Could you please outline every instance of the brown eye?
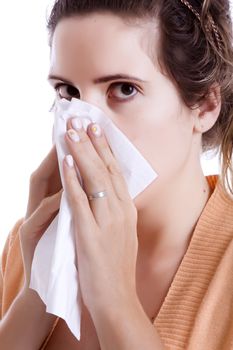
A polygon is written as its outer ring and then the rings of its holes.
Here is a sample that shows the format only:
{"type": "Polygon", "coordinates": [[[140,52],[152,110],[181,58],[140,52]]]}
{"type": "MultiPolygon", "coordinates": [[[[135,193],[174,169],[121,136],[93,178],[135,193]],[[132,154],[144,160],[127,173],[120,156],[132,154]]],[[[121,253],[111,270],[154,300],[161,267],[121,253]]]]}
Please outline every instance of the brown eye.
{"type": "Polygon", "coordinates": [[[80,94],[78,90],[74,87],[70,85],[60,83],[55,86],[55,89],[60,98],[70,99],[73,98],[80,98],[80,94]]]}
{"type": "Polygon", "coordinates": [[[110,96],[119,100],[128,100],[134,97],[138,93],[138,89],[132,84],[128,83],[114,83],[116,84],[112,84],[110,96]],[[114,90],[114,94],[113,92],[114,90]]]}
{"type": "Polygon", "coordinates": [[[130,85],[124,84],[123,83],[121,90],[122,93],[128,96],[129,95],[131,95],[134,90],[134,87],[130,85]]]}

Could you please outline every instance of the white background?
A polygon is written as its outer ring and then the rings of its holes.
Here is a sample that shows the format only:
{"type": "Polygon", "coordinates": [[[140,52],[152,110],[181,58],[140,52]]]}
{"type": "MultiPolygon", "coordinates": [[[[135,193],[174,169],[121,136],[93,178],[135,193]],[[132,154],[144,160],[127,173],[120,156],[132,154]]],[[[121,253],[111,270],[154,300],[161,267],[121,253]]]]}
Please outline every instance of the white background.
{"type": "MultiPolygon", "coordinates": [[[[2,1],[0,9],[0,43],[1,47],[0,66],[0,108],[1,117],[0,154],[1,163],[0,174],[1,193],[0,198],[0,255],[8,233],[18,219],[24,216],[26,209],[30,174],[34,171],[47,154],[52,145],[52,135],[53,115],[48,112],[53,101],[54,93],[47,81],[49,66],[49,51],[46,26],[46,12],[48,12],[53,1],[43,0],[34,1],[30,0],[12,1],[2,1]]],[[[203,163],[205,175],[218,172],[218,162],[214,159],[203,163]]]]}

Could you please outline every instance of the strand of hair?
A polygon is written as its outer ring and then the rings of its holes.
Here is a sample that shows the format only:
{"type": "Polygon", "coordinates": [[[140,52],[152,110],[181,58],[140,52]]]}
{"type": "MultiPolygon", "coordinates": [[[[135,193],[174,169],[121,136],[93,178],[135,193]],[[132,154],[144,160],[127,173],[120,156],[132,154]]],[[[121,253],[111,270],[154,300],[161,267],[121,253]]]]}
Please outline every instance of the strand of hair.
{"type": "MultiPolygon", "coordinates": [[[[222,45],[220,35],[217,26],[214,21],[212,16],[209,13],[207,17],[208,21],[205,26],[207,33],[213,32],[218,48],[221,53],[222,51],[222,45]]],[[[190,3],[189,1],[185,0],[180,0],[196,17],[201,23],[201,18],[200,14],[196,11],[190,3]]]]}

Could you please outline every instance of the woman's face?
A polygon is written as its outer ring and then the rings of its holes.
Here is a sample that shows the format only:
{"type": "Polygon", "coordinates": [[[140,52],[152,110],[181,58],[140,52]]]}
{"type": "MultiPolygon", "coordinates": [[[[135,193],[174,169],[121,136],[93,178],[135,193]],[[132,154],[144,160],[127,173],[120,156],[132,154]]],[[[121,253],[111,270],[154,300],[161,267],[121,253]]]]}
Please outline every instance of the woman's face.
{"type": "Polygon", "coordinates": [[[149,162],[159,176],[153,186],[153,191],[159,191],[168,183],[182,175],[192,156],[195,161],[199,158],[193,156],[193,146],[199,153],[196,140],[194,143],[193,120],[193,112],[184,105],[174,84],[162,73],[157,61],[150,58],[153,46],[155,53],[160,34],[155,25],[147,24],[143,26],[126,24],[120,17],[107,13],[65,19],[59,22],[56,28],[52,42],[50,75],[61,77],[56,79],[50,79],[54,88],[58,82],[64,84],[58,88],[57,92],[61,97],[69,99],[76,97],[100,108],[132,142],[149,162]],[[129,76],[124,78],[117,77],[118,75],[129,76]],[[101,82],[96,80],[106,77],[101,82]],[[109,76],[117,76],[108,79],[109,76]],[[70,88],[69,84],[75,88],[70,88]]]}

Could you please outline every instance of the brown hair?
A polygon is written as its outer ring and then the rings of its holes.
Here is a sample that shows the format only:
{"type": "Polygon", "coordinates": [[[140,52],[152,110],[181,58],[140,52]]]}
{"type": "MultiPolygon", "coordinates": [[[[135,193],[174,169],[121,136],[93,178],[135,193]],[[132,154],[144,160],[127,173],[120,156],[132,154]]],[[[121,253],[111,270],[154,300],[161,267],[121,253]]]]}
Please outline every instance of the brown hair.
{"type": "Polygon", "coordinates": [[[84,15],[96,12],[109,11],[120,16],[125,20],[136,19],[152,20],[156,17],[160,22],[160,58],[168,74],[176,84],[182,98],[186,105],[193,108],[209,95],[213,86],[219,85],[222,103],[220,114],[214,126],[203,135],[202,139],[203,151],[220,148],[221,173],[220,177],[226,193],[233,194],[233,161],[232,157],[233,149],[233,60],[232,33],[232,26],[229,0],[172,0],[168,1],[160,0],[56,0],[48,20],[48,27],[51,46],[53,34],[58,23],[61,19],[78,15],[84,15]]]}

